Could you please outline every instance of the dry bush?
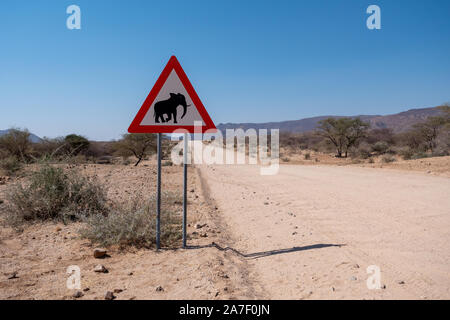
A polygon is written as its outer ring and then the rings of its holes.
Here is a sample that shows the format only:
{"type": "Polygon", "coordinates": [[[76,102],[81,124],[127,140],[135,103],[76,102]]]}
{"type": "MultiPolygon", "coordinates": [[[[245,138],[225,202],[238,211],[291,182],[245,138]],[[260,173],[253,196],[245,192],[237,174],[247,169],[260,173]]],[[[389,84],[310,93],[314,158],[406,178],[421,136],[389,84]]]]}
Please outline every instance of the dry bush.
{"type": "Polygon", "coordinates": [[[396,152],[405,160],[410,160],[414,156],[414,152],[410,147],[406,146],[406,147],[401,148],[396,152]]]}
{"type": "Polygon", "coordinates": [[[79,154],[75,156],[68,156],[60,161],[61,163],[65,163],[75,165],[85,164],[89,162],[87,157],[83,154],[79,154]]]}
{"type": "Polygon", "coordinates": [[[11,156],[6,158],[0,159],[0,173],[1,173],[7,176],[13,176],[15,175],[22,169],[23,165],[16,157],[11,156]]]}
{"type": "Polygon", "coordinates": [[[1,136],[0,139],[0,148],[2,154],[7,154],[8,156],[15,157],[21,161],[26,162],[30,160],[31,149],[30,134],[27,130],[23,130],[11,128],[8,133],[1,136]]]}
{"type": "Polygon", "coordinates": [[[309,153],[305,153],[304,156],[305,161],[306,160],[310,160],[311,158],[311,154],[309,153]]]}
{"type": "Polygon", "coordinates": [[[371,157],[372,156],[371,151],[372,147],[366,142],[361,142],[358,146],[354,147],[352,147],[349,151],[350,156],[354,159],[355,158],[367,159],[371,157]]]}
{"type": "MultiPolygon", "coordinates": [[[[444,130],[443,131],[437,138],[436,141],[436,146],[433,151],[432,154],[434,156],[446,156],[450,155],[450,129],[446,128],[448,129],[444,130]]],[[[449,126],[450,128],[450,123],[449,126]]]]}
{"type": "Polygon", "coordinates": [[[396,161],[395,157],[391,156],[393,155],[387,154],[383,156],[382,159],[381,159],[383,163],[389,163],[394,162],[396,161]]]}
{"type": "Polygon", "coordinates": [[[94,141],[90,141],[89,147],[88,148],[85,152],[86,155],[91,158],[98,159],[103,157],[112,156],[113,156],[114,150],[114,142],[94,141]]]}
{"type": "Polygon", "coordinates": [[[32,148],[33,149],[32,156],[35,161],[59,161],[65,157],[65,145],[64,138],[60,138],[62,137],[52,139],[50,138],[44,137],[41,142],[37,143],[33,143],[32,148]]]}
{"type": "Polygon", "coordinates": [[[419,159],[426,158],[430,156],[428,153],[424,152],[417,152],[412,155],[411,159],[419,159]]]}
{"type": "Polygon", "coordinates": [[[392,129],[388,128],[382,128],[380,129],[373,129],[369,131],[367,137],[364,139],[367,143],[372,145],[378,142],[384,142],[388,144],[388,145],[392,145],[395,144],[395,134],[394,134],[392,129]]]}
{"type": "Polygon", "coordinates": [[[106,193],[102,186],[74,171],[65,172],[60,168],[52,167],[48,165],[44,165],[37,171],[32,173],[24,185],[19,183],[12,187],[7,196],[9,201],[6,210],[6,221],[9,225],[18,226],[28,221],[45,220],[57,220],[65,222],[76,219],[80,215],[88,215],[106,212],[106,193]]]}
{"type": "Polygon", "coordinates": [[[114,159],[112,156],[103,155],[95,159],[96,158],[92,159],[98,164],[112,164],[114,159]]]}
{"type": "Polygon", "coordinates": [[[132,163],[130,159],[128,157],[124,157],[120,163],[121,164],[127,166],[131,164],[132,163]]]}
{"type": "Polygon", "coordinates": [[[387,153],[389,149],[389,145],[387,142],[383,141],[379,141],[372,145],[372,151],[375,152],[380,155],[383,154],[387,153]]]}
{"type": "MultiPolygon", "coordinates": [[[[156,197],[151,197],[148,201],[136,200],[126,204],[121,204],[114,208],[106,215],[94,215],[81,218],[86,224],[80,231],[81,236],[88,239],[92,242],[103,246],[118,245],[122,247],[126,246],[130,246],[150,248],[155,245],[156,229],[156,197]]],[[[168,192],[162,194],[162,202],[165,206],[161,209],[161,243],[163,246],[170,247],[174,245],[180,240],[182,235],[180,219],[180,215],[174,213],[181,202],[181,197],[177,194],[168,192]]]]}
{"type": "Polygon", "coordinates": [[[298,150],[302,150],[311,149],[317,151],[319,151],[320,146],[323,141],[323,138],[319,136],[312,132],[298,133],[281,132],[279,136],[279,142],[281,147],[294,151],[298,150]]]}

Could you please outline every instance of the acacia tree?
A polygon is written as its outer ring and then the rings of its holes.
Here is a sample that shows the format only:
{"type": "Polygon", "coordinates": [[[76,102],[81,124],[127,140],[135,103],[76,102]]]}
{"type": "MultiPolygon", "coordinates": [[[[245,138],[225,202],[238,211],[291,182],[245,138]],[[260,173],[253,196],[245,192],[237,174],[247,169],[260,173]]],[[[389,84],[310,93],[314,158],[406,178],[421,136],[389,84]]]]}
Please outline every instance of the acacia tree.
{"type": "Polygon", "coordinates": [[[327,118],[319,122],[317,134],[329,140],[336,148],[336,157],[343,157],[347,158],[349,148],[357,144],[361,138],[365,137],[370,126],[369,123],[364,122],[359,118],[327,118]]]}
{"type": "Polygon", "coordinates": [[[136,161],[135,166],[137,166],[145,156],[152,154],[156,151],[156,134],[141,134],[129,133],[123,135],[121,140],[117,141],[114,146],[116,153],[121,156],[127,157],[133,155],[137,158],[137,163],[136,161]]]}
{"type": "Polygon", "coordinates": [[[418,123],[413,126],[415,132],[422,138],[425,143],[427,148],[432,152],[436,145],[436,139],[439,134],[441,129],[448,123],[445,118],[440,116],[430,117],[424,122],[418,123]]]}
{"type": "Polygon", "coordinates": [[[68,134],[64,139],[67,148],[67,152],[69,156],[74,156],[82,152],[86,151],[89,147],[90,143],[89,140],[82,136],[74,134],[68,134]]]}
{"type": "Polygon", "coordinates": [[[446,103],[438,107],[442,112],[442,116],[443,120],[445,123],[444,125],[447,130],[450,129],[450,103],[446,103]]]}

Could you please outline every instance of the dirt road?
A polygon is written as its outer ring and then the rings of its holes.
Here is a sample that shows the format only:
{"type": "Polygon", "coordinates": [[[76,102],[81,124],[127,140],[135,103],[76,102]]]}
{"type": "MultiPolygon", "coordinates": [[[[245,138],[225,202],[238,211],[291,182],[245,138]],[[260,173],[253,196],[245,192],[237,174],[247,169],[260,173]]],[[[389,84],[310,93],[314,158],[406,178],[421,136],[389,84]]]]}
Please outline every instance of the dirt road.
{"type": "Polygon", "coordinates": [[[219,216],[231,236],[230,243],[220,243],[237,251],[227,253],[235,255],[245,262],[248,274],[258,297],[274,299],[354,299],[450,299],[450,179],[419,173],[392,170],[350,167],[282,165],[277,176],[260,176],[258,166],[218,166],[200,166],[201,178],[207,182],[211,199],[218,205],[219,216]],[[367,273],[367,267],[373,265],[380,267],[382,289],[368,289],[366,282],[371,275],[367,273]]]}

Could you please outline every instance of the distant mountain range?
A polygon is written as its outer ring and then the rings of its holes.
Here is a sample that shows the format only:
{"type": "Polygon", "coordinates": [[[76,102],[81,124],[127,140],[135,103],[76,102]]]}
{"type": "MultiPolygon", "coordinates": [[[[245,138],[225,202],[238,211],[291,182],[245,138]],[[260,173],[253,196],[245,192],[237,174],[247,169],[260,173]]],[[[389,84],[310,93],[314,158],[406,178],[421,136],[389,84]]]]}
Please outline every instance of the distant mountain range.
{"type": "MultiPolygon", "coordinates": [[[[358,117],[362,120],[370,123],[372,129],[381,128],[391,128],[396,133],[402,132],[408,130],[415,124],[423,121],[430,116],[437,116],[442,112],[436,107],[432,108],[410,109],[411,110],[390,115],[370,115],[348,116],[353,118],[358,117]]],[[[252,128],[259,130],[260,129],[278,129],[282,132],[300,133],[315,130],[319,121],[330,117],[341,118],[344,116],[321,116],[295,120],[277,122],[257,123],[230,123],[220,124],[216,127],[224,133],[226,129],[234,129],[241,128],[245,130],[252,128]]]]}
{"type": "MultiPolygon", "coordinates": [[[[360,117],[362,120],[370,123],[372,129],[381,128],[391,128],[396,133],[402,132],[408,130],[416,123],[424,121],[429,117],[438,115],[442,112],[436,107],[429,108],[411,109],[407,111],[389,115],[368,115],[348,116],[351,117],[360,117]]],[[[234,129],[241,128],[245,130],[251,128],[259,130],[260,129],[280,129],[280,132],[284,132],[299,133],[311,131],[317,128],[318,121],[331,117],[337,118],[341,118],[345,116],[330,116],[322,116],[293,120],[277,122],[257,123],[221,123],[216,127],[225,134],[225,129],[234,129]]],[[[41,138],[34,134],[30,133],[30,141],[37,143],[42,142],[41,138]]],[[[8,133],[9,129],[7,130],[0,130],[0,136],[8,133]]]]}
{"type": "MultiPolygon", "coordinates": [[[[34,143],[38,143],[42,141],[42,139],[36,135],[31,133],[30,134],[29,140],[34,143]]],[[[6,130],[0,130],[0,136],[4,135],[8,133],[9,133],[10,130],[8,129],[6,130]]]]}

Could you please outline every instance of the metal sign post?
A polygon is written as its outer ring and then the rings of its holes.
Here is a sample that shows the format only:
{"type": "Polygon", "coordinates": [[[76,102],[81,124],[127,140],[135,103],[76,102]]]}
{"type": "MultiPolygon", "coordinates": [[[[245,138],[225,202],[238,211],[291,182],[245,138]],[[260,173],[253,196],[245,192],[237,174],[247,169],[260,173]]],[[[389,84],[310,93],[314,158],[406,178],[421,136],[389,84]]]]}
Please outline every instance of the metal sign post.
{"type": "Polygon", "coordinates": [[[184,137],[183,162],[183,216],[183,242],[182,247],[186,249],[186,235],[187,213],[187,172],[188,152],[188,148],[187,133],[184,133],[184,137]]]}
{"type": "Polygon", "coordinates": [[[158,133],[157,136],[157,200],[156,207],[157,205],[156,212],[156,249],[159,250],[160,248],[160,220],[161,198],[161,133],[158,133]]]}
{"type": "MultiPolygon", "coordinates": [[[[176,129],[182,129],[190,133],[197,133],[195,123],[198,121],[202,121],[201,132],[211,132],[217,130],[215,126],[176,57],[172,55],[129,127],[128,132],[133,134],[152,133],[157,133],[157,181],[156,226],[156,249],[160,250],[160,222],[161,200],[161,133],[174,133],[176,129]],[[183,110],[181,117],[177,118],[177,108],[183,110]]],[[[186,248],[187,200],[187,177],[188,141],[186,132],[184,139],[183,196],[183,248],[186,248]]]]}

